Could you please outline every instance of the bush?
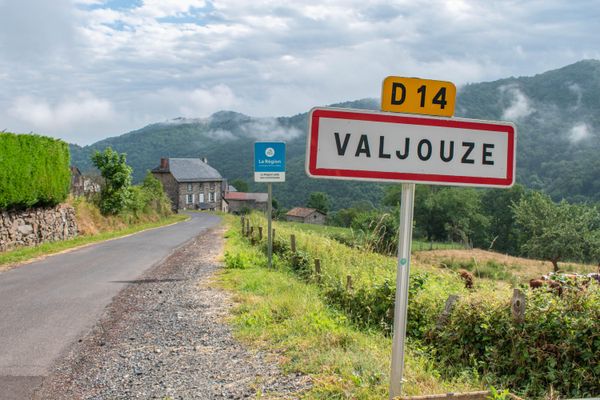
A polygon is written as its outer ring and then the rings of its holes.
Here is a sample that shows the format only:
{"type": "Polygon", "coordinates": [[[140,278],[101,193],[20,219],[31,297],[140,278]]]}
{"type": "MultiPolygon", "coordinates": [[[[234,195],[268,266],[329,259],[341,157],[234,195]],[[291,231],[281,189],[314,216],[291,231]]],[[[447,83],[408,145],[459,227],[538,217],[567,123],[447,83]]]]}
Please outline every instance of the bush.
{"type": "Polygon", "coordinates": [[[71,176],[69,166],[70,155],[67,143],[57,139],[35,135],[18,135],[10,133],[0,133],[0,209],[19,209],[37,206],[52,206],[63,202],[68,196],[71,176]]]}
{"type": "Polygon", "coordinates": [[[540,290],[527,292],[526,318],[522,325],[512,321],[509,299],[472,297],[457,304],[445,328],[429,337],[440,364],[446,366],[446,372],[451,373],[467,368],[474,369],[491,381],[503,387],[509,387],[527,397],[542,397],[552,385],[561,396],[576,397],[587,397],[597,395],[600,391],[600,288],[595,283],[585,291],[566,291],[561,297],[540,290]]]}

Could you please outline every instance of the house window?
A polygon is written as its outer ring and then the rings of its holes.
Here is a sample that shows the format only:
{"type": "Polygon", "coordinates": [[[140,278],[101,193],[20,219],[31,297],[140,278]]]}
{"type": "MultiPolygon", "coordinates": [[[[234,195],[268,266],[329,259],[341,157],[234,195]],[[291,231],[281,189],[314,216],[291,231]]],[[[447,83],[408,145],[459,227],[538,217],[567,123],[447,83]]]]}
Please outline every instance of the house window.
{"type": "Polygon", "coordinates": [[[187,191],[190,192],[193,190],[193,186],[192,183],[188,183],[187,186],[187,191]]]}
{"type": "Polygon", "coordinates": [[[210,190],[213,191],[215,190],[215,183],[211,183],[210,186],[210,190]]]}
{"type": "Polygon", "coordinates": [[[186,199],[186,203],[189,204],[193,204],[194,200],[194,195],[192,194],[187,194],[186,199]]]}
{"type": "Polygon", "coordinates": [[[210,192],[209,195],[209,202],[215,202],[215,194],[214,192],[210,192]]]}
{"type": "Polygon", "coordinates": [[[204,193],[200,193],[199,196],[199,203],[203,203],[205,202],[204,193]]]}

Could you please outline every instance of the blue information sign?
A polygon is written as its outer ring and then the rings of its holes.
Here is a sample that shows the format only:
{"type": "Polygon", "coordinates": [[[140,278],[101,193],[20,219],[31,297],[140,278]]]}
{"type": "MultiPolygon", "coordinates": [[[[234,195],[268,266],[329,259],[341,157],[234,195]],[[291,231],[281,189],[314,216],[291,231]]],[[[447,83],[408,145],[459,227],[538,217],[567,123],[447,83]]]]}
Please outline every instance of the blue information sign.
{"type": "Polygon", "coordinates": [[[285,182],[285,142],[255,142],[254,149],[254,158],[255,182],[285,182]]]}

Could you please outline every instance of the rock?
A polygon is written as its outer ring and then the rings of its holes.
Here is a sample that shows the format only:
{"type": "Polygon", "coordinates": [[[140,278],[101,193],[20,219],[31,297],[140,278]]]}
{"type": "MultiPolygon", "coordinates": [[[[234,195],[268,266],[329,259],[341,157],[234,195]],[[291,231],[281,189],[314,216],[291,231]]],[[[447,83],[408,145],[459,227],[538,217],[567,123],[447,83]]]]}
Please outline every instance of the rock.
{"type": "Polygon", "coordinates": [[[25,224],[27,225],[21,225],[17,227],[17,230],[23,235],[29,235],[34,232],[32,231],[34,230],[32,225],[31,225],[25,224]]]}

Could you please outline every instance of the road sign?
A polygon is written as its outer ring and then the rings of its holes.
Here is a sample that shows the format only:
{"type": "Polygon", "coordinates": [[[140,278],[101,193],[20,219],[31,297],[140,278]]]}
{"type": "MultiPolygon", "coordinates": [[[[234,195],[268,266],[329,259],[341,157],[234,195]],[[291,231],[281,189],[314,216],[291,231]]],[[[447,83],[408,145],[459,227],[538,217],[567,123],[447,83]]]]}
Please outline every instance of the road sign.
{"type": "Polygon", "coordinates": [[[391,181],[464,186],[509,187],[513,185],[515,177],[515,157],[516,127],[511,123],[452,118],[429,117],[370,111],[329,108],[315,108],[310,112],[307,146],[306,171],[309,176],[319,178],[378,181],[391,181]]]}
{"type": "Polygon", "coordinates": [[[254,178],[255,182],[285,182],[285,142],[256,142],[254,146],[254,171],[255,169],[254,178]]]}
{"type": "Polygon", "coordinates": [[[456,92],[456,88],[453,83],[445,81],[418,79],[420,78],[407,78],[391,76],[385,79],[383,83],[381,103],[381,107],[382,111],[434,115],[451,117],[454,113],[456,92]]]}

